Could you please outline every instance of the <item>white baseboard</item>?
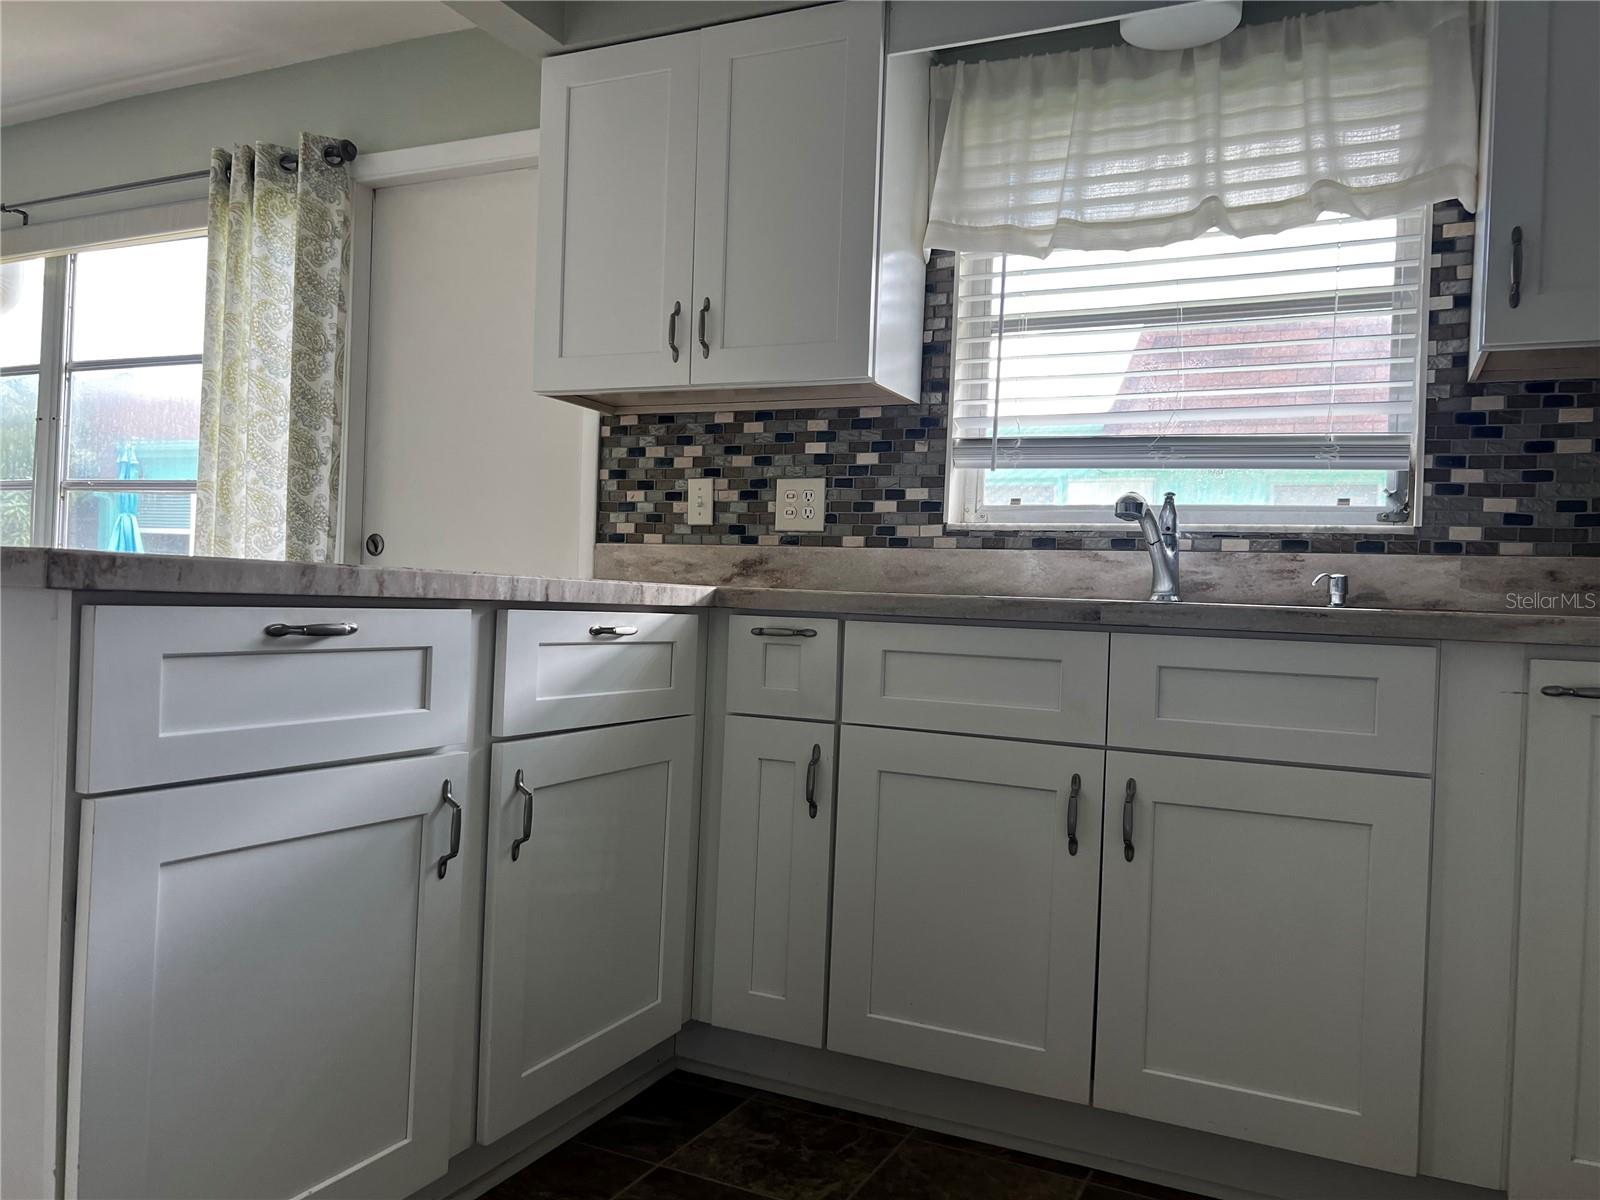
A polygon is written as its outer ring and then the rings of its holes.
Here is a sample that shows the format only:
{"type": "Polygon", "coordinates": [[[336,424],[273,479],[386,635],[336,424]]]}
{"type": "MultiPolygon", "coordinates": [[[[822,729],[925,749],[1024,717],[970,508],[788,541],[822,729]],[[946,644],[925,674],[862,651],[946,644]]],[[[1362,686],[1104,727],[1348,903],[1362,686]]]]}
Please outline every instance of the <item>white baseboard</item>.
{"type": "Polygon", "coordinates": [[[1035,1154],[1231,1200],[1499,1200],[1504,1193],[1431,1178],[1396,1175],[1114,1113],[854,1057],[692,1023],[677,1036],[677,1068],[1035,1154]]]}

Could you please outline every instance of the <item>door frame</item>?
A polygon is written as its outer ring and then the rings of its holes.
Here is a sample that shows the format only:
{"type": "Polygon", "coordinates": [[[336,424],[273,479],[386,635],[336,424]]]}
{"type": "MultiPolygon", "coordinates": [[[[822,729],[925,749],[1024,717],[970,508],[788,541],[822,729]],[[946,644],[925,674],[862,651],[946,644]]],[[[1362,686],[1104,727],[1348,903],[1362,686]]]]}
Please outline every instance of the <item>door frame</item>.
{"type": "Polygon", "coordinates": [[[363,520],[374,197],[381,188],[539,167],[540,129],[530,129],[371,153],[358,157],[351,165],[353,218],[351,290],[346,349],[346,402],[341,448],[343,467],[335,561],[349,565],[363,565],[363,520]]]}

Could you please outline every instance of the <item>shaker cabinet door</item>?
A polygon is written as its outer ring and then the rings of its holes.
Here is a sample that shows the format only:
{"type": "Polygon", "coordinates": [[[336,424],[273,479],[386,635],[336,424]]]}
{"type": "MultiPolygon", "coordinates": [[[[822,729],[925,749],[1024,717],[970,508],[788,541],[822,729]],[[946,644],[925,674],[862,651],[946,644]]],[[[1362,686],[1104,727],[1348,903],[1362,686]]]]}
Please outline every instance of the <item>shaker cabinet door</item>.
{"type": "Polygon", "coordinates": [[[679,1031],[683,1022],[693,769],[697,724],[692,718],[677,718],[500,744],[493,749],[480,1048],[479,1141],[491,1143],[679,1031]]]}
{"type": "Polygon", "coordinates": [[[461,864],[452,859],[452,803],[465,802],[466,755],[453,754],[386,761],[84,801],[66,1181],[67,1196],[149,1200],[404,1196],[444,1174],[448,1164],[461,864]]]}
{"type": "Polygon", "coordinates": [[[534,324],[534,386],[545,393],[686,385],[690,376],[690,296],[695,187],[695,138],[700,34],[688,33],[549,58],[542,63],[540,176],[534,324]]]}
{"type": "Polygon", "coordinates": [[[1405,1174],[1416,1173],[1430,833],[1429,780],[1112,751],[1108,756],[1101,912],[1095,1106],[1405,1174]]]}
{"type": "Polygon", "coordinates": [[[1089,1102],[1103,751],[897,730],[845,727],[841,732],[828,1049],[1079,1103],[1089,1102]]]}

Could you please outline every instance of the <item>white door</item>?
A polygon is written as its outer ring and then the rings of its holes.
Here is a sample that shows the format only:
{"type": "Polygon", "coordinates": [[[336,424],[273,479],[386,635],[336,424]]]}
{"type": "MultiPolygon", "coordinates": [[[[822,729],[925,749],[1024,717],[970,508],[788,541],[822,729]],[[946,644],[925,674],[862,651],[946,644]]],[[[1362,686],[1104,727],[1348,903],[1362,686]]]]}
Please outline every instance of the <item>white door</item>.
{"type": "Polygon", "coordinates": [[[534,322],[536,171],[518,170],[377,189],[374,193],[362,525],[354,534],[367,564],[584,578],[591,573],[598,446],[597,415],[535,393],[533,380],[535,356],[527,331],[534,322]],[[373,533],[385,539],[381,555],[366,553],[365,540],[373,533]]]}
{"type": "Polygon", "coordinates": [[[1493,4],[1488,10],[1485,193],[1477,218],[1479,288],[1473,299],[1483,349],[1592,346],[1600,342],[1600,225],[1595,220],[1595,196],[1600,190],[1600,76],[1594,69],[1595,48],[1600,45],[1600,5],[1541,2],[1493,4]]]}
{"type": "Polygon", "coordinates": [[[443,1174],[448,1166],[460,869],[451,867],[453,803],[464,802],[465,754],[386,761],[84,801],[66,1170],[67,1196],[152,1200],[404,1196],[443,1174]]]}
{"type": "Polygon", "coordinates": [[[686,33],[545,59],[541,65],[541,174],[538,224],[537,317],[534,323],[535,387],[548,394],[683,385],[690,381],[690,297],[695,189],[695,143],[700,34],[686,33]]]}
{"type": "Polygon", "coordinates": [[[1416,1173],[1429,858],[1430,784],[1426,779],[1116,752],[1107,755],[1095,1106],[1406,1174],[1416,1173]]]}
{"type": "Polygon", "coordinates": [[[493,752],[480,1056],[479,1140],[490,1144],[678,1031],[685,1018],[684,989],[695,725],[693,718],[677,718],[496,745],[493,752]]]}
{"type": "Polygon", "coordinates": [[[710,27],[701,33],[698,172],[695,199],[692,380],[697,384],[748,384],[859,379],[870,375],[880,93],[884,65],[881,5],[849,2],[710,27]]]}
{"type": "Polygon", "coordinates": [[[845,727],[841,735],[828,1032],[828,1049],[1081,1103],[1089,1101],[1103,751],[937,734],[845,727]]]}
{"type": "Polygon", "coordinates": [[[717,865],[717,899],[712,1024],[816,1047],[823,1045],[833,806],[834,725],[730,716],[726,723],[717,865]]]}
{"type": "Polygon", "coordinates": [[[1539,659],[1531,663],[1524,771],[1520,924],[1509,1191],[1513,1198],[1577,1200],[1600,1195],[1600,665],[1539,659]],[[1586,688],[1590,695],[1545,694],[1545,689],[1586,688]]]}

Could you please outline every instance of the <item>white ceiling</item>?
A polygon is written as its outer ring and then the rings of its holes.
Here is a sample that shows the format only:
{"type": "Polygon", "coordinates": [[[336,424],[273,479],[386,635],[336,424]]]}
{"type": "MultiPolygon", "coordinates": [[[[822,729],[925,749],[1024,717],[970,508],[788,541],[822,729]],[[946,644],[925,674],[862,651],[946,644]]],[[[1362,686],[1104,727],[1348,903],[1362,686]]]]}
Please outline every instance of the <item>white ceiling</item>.
{"type": "Polygon", "coordinates": [[[471,21],[433,0],[23,0],[5,0],[0,6],[0,122],[9,125],[120,99],[470,27],[471,21]]]}

